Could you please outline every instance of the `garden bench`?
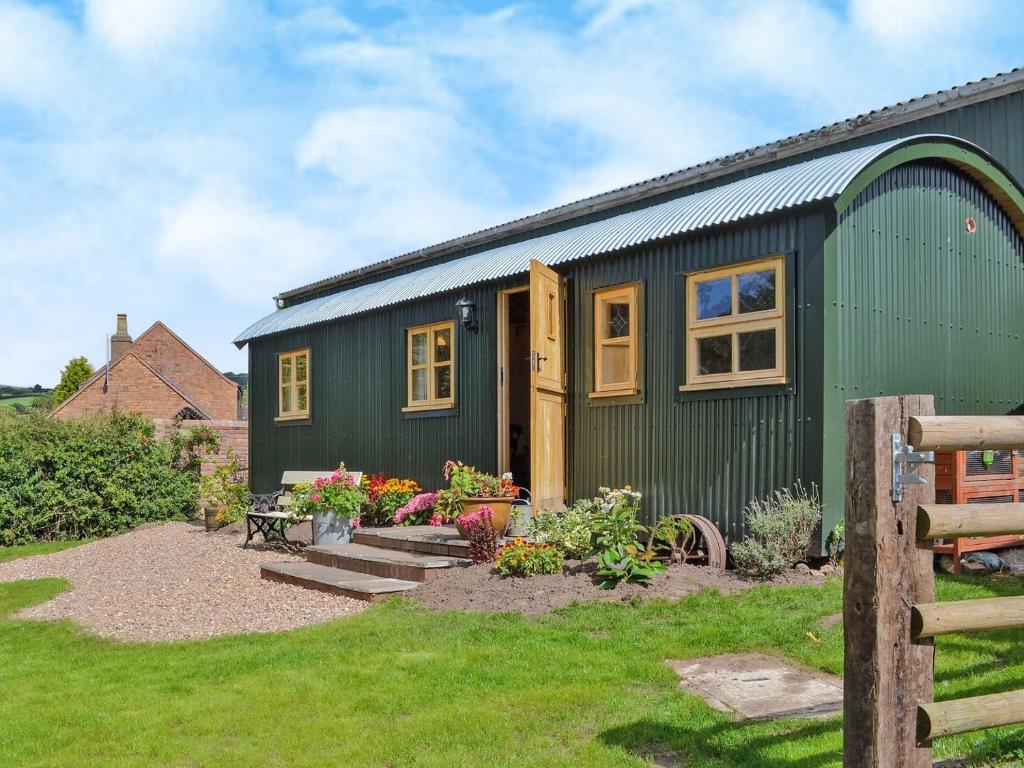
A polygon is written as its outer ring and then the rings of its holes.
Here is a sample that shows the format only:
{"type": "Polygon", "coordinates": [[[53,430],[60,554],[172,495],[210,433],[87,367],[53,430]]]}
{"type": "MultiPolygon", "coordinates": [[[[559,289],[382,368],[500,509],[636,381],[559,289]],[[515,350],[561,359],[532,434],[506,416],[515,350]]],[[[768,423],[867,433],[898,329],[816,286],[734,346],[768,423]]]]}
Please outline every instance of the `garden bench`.
{"type": "MultiPolygon", "coordinates": [[[[326,471],[286,471],[282,474],[280,490],[271,493],[250,495],[250,509],[246,516],[247,536],[243,548],[259,533],[268,543],[272,538],[283,541],[287,546],[292,546],[286,535],[287,528],[293,522],[312,521],[312,516],[297,517],[289,511],[292,501],[292,490],[295,485],[314,482],[318,478],[328,478],[333,474],[333,470],[326,471]]],[[[348,472],[357,485],[361,480],[362,472],[348,472]]]]}

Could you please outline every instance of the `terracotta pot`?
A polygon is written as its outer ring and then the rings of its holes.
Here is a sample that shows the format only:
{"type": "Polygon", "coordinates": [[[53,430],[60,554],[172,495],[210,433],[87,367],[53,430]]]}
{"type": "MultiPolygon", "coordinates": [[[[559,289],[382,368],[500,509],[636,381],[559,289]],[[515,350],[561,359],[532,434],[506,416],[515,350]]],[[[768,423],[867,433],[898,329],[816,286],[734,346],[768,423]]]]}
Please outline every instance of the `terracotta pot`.
{"type": "Polygon", "coordinates": [[[204,516],[205,530],[208,532],[216,530],[223,527],[224,523],[215,519],[220,510],[219,508],[204,507],[204,516]]]}
{"type": "MultiPolygon", "coordinates": [[[[508,526],[512,499],[503,497],[499,498],[470,497],[463,500],[463,509],[462,514],[472,514],[478,511],[481,506],[488,506],[492,512],[492,527],[498,537],[503,536],[508,526]]],[[[464,539],[468,539],[468,531],[456,520],[456,526],[460,535],[464,539]]]]}

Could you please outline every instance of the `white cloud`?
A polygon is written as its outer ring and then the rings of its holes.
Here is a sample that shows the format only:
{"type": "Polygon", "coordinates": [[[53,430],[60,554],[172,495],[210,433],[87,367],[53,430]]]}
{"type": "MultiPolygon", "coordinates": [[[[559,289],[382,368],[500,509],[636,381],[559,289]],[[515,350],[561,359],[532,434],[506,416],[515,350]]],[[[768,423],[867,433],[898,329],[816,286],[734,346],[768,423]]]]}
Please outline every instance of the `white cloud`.
{"type": "Polygon", "coordinates": [[[269,296],[278,290],[311,277],[315,267],[323,268],[339,250],[339,241],[326,231],[287,214],[258,205],[240,190],[220,185],[211,185],[196,192],[179,206],[167,214],[157,243],[156,252],[164,270],[188,276],[193,282],[213,285],[224,296],[236,300],[254,296],[269,296]]]}
{"type": "Polygon", "coordinates": [[[482,160],[487,154],[486,143],[479,140],[474,132],[443,111],[391,106],[375,106],[333,111],[317,118],[307,135],[299,143],[297,161],[300,168],[308,171],[319,168],[329,171],[339,184],[336,190],[338,204],[343,204],[348,236],[374,243],[376,252],[384,247],[413,248],[493,223],[508,211],[502,207],[505,192],[482,160]]]}
{"type": "Polygon", "coordinates": [[[971,34],[980,26],[989,21],[990,3],[982,0],[965,5],[954,0],[851,0],[849,14],[857,28],[890,49],[906,48],[919,49],[923,46],[933,48],[965,34],[971,34]]]}
{"type": "Polygon", "coordinates": [[[68,26],[48,10],[32,7],[19,3],[0,0],[0,97],[33,106],[38,106],[52,102],[68,91],[72,77],[73,64],[70,57],[75,55],[77,42],[68,26]]]}
{"type": "Polygon", "coordinates": [[[119,54],[133,57],[157,55],[171,48],[190,46],[211,34],[227,19],[229,7],[227,0],[86,0],[86,26],[94,36],[119,54]]]}

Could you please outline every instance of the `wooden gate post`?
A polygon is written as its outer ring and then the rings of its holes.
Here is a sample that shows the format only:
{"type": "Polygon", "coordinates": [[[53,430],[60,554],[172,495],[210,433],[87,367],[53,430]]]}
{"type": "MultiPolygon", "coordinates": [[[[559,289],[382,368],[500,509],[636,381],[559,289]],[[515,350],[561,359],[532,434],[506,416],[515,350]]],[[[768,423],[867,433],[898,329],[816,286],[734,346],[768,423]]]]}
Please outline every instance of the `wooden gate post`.
{"type": "Polygon", "coordinates": [[[908,416],[934,415],[933,397],[908,395],[849,401],[846,409],[847,467],[845,512],[844,665],[844,768],[931,768],[932,748],[916,744],[916,705],[933,700],[933,648],[931,640],[911,642],[911,605],[934,601],[933,557],[931,551],[916,544],[916,515],[918,504],[934,503],[934,465],[918,464],[916,473],[928,482],[923,485],[905,485],[901,502],[892,501],[892,433],[907,434],[908,416]]]}

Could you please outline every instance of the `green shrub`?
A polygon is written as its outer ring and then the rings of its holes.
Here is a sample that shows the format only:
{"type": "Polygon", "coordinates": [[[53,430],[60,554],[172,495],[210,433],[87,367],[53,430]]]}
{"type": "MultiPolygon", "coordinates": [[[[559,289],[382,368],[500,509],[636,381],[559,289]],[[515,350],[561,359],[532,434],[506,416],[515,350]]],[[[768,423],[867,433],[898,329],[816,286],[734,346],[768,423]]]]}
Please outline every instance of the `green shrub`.
{"type": "Polygon", "coordinates": [[[761,577],[775,575],[791,567],[806,557],[814,534],[821,522],[822,510],[816,487],[812,485],[809,494],[798,481],[793,492],[783,489],[764,499],[752,501],[745,512],[748,534],[743,540],[732,547],[732,555],[737,568],[750,575],[761,577]]]}
{"type": "Polygon", "coordinates": [[[637,543],[630,544],[617,544],[601,552],[598,557],[599,569],[594,573],[601,589],[614,589],[619,583],[626,581],[649,586],[654,576],[667,570],[665,564],[654,559],[654,549],[646,550],[637,543]]]}
{"type": "Polygon", "coordinates": [[[654,576],[666,569],[664,564],[654,559],[654,549],[645,549],[639,540],[639,536],[647,530],[638,520],[641,495],[626,485],[622,490],[617,489],[599,488],[600,498],[594,500],[599,505],[591,523],[594,534],[594,545],[599,567],[594,575],[601,589],[613,589],[620,583],[626,581],[648,586],[654,576]]]}
{"type": "Polygon", "coordinates": [[[216,519],[218,523],[229,524],[244,520],[248,511],[249,491],[247,484],[242,480],[242,467],[233,450],[229,447],[224,461],[219,462],[215,465],[211,474],[202,477],[200,483],[201,500],[204,506],[217,509],[216,519]]]}
{"type": "Polygon", "coordinates": [[[201,453],[216,450],[216,440],[204,431],[178,432],[170,442],[157,439],[152,422],[136,416],[118,413],[72,420],[52,420],[41,414],[17,415],[0,410],[0,544],[9,545],[42,540],[63,540],[112,535],[145,522],[188,518],[196,513],[199,497],[198,458],[201,453]]]}
{"type": "Polygon", "coordinates": [[[543,510],[531,517],[527,525],[530,538],[539,543],[551,544],[559,549],[565,557],[573,559],[583,559],[593,550],[593,537],[592,522],[595,515],[601,509],[591,500],[579,500],[563,512],[543,510]]]}

